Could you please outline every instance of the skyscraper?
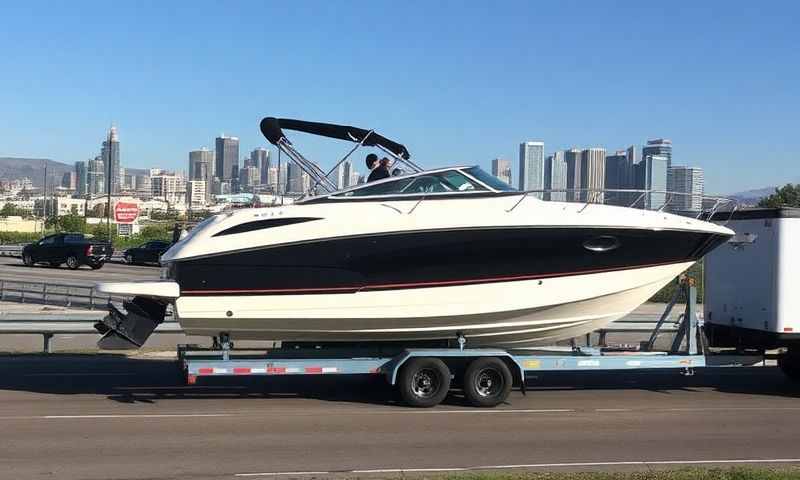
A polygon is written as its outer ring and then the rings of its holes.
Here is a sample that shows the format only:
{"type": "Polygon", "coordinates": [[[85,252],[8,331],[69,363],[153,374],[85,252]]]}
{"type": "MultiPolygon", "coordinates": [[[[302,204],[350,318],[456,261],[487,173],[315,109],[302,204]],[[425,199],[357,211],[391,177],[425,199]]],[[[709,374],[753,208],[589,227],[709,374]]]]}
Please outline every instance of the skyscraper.
{"type": "Polygon", "coordinates": [[[289,162],[286,166],[287,173],[286,177],[286,187],[285,191],[291,193],[301,193],[304,191],[303,186],[303,179],[302,177],[303,173],[302,169],[293,162],[289,162]]]}
{"type": "Polygon", "coordinates": [[[672,143],[670,139],[659,138],[648,140],[646,145],[642,149],[642,159],[643,159],[650,155],[657,155],[665,157],[667,160],[667,169],[672,165],[672,143]]]}
{"type": "Polygon", "coordinates": [[[112,126],[109,131],[106,140],[103,141],[101,155],[104,166],[104,173],[110,177],[106,178],[107,184],[106,188],[110,188],[111,194],[117,194],[121,191],[120,166],[120,144],[116,127],[112,126]]]}
{"type": "Polygon", "coordinates": [[[240,170],[239,186],[241,192],[253,192],[253,188],[260,183],[260,169],[254,165],[248,165],[240,170]]]}
{"type": "Polygon", "coordinates": [[[88,181],[87,174],[87,161],[75,161],[76,186],[76,190],[75,195],[79,197],[84,197],[87,193],[87,185],[88,181]]]}
{"type": "Polygon", "coordinates": [[[87,170],[87,193],[91,195],[101,195],[106,193],[106,186],[105,163],[100,155],[91,160],[88,161],[87,170]]]}
{"type": "Polygon", "coordinates": [[[582,191],[581,200],[596,203],[604,203],[604,197],[603,193],[605,178],[605,162],[606,150],[603,148],[588,148],[581,151],[580,184],[580,188],[582,191]]]}
{"type": "MultiPolygon", "coordinates": [[[[523,191],[532,190],[542,190],[545,188],[544,179],[544,143],[539,141],[532,141],[520,143],[519,164],[519,189],[523,191]]],[[[542,194],[538,193],[533,195],[542,199],[542,194]]]]}
{"type": "Polygon", "coordinates": [[[635,167],[635,180],[637,189],[648,190],[654,191],[654,193],[647,193],[644,198],[644,208],[649,209],[658,209],[662,207],[666,200],[666,194],[664,193],[667,189],[667,167],[668,159],[666,156],[654,155],[648,155],[641,160],[635,167]]]}
{"type": "Polygon", "coordinates": [[[581,197],[579,189],[581,184],[581,150],[575,148],[564,151],[564,157],[567,167],[567,189],[570,190],[567,194],[567,201],[580,201],[581,197]]]}
{"type": "Polygon", "coordinates": [[[250,165],[259,168],[259,183],[264,184],[268,184],[268,173],[270,166],[270,152],[265,148],[261,147],[253,150],[250,155],[250,165]]]}
{"type": "Polygon", "coordinates": [[[670,199],[669,208],[675,212],[699,212],[702,208],[702,201],[704,193],[704,172],[700,167],[672,166],[667,170],[667,191],[677,193],[670,199]]]}
{"type": "Polygon", "coordinates": [[[498,158],[492,160],[492,175],[496,177],[507,184],[511,185],[512,181],[512,173],[511,164],[510,160],[498,158]]]}
{"type": "Polygon", "coordinates": [[[338,165],[332,175],[331,181],[335,184],[338,189],[346,188],[350,186],[350,173],[352,169],[352,166],[349,160],[347,160],[338,165]]]}
{"type": "MultiPolygon", "coordinates": [[[[210,204],[213,184],[214,157],[214,153],[204,147],[199,150],[190,151],[189,156],[189,181],[204,181],[206,190],[205,202],[210,204]]],[[[199,186],[194,187],[199,189],[199,186]]]]}
{"type": "Polygon", "coordinates": [[[231,181],[238,178],[239,156],[239,138],[222,135],[216,138],[216,161],[215,174],[221,181],[231,181]]]}
{"type": "MultiPolygon", "coordinates": [[[[631,158],[625,150],[615,151],[615,154],[606,156],[605,179],[605,189],[610,190],[630,190],[635,188],[634,183],[634,166],[629,159],[631,158]]],[[[629,206],[636,198],[631,199],[631,192],[606,192],[606,203],[621,206],[629,206]]]]}
{"type": "Polygon", "coordinates": [[[548,157],[548,161],[546,165],[546,178],[547,182],[545,188],[556,191],[549,192],[549,200],[556,201],[567,201],[567,192],[563,191],[567,188],[568,169],[564,151],[558,151],[548,157]]]}

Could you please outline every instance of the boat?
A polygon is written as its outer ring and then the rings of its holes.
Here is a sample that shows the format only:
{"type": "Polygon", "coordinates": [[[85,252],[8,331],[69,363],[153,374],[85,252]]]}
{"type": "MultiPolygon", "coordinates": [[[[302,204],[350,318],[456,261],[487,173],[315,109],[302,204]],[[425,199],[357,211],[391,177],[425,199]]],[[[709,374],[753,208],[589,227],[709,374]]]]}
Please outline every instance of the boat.
{"type": "Polygon", "coordinates": [[[161,256],[162,280],[155,282],[102,283],[96,287],[107,294],[134,296],[123,308],[115,307],[98,329],[105,334],[99,343],[102,348],[137,348],[163,319],[168,304],[187,335],[221,338],[294,342],[447,342],[466,342],[471,347],[530,348],[576,337],[603,327],[631,312],[713,248],[728,240],[734,232],[721,225],[669,213],[593,203],[543,201],[537,193],[517,191],[474,165],[423,170],[410,160],[407,148],[369,130],[346,126],[267,117],[260,124],[265,137],[316,180],[309,195],[289,205],[233,210],[205,219],[161,256]],[[354,142],[359,146],[379,147],[408,170],[399,175],[338,190],[329,184],[330,174],[301,155],[283,133],[285,128],[354,142]]]}

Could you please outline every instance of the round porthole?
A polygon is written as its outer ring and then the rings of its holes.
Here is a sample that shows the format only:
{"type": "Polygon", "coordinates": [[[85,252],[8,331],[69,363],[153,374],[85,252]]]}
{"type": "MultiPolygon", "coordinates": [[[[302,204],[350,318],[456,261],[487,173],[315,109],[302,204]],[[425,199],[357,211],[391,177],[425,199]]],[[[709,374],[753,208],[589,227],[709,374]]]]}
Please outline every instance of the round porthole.
{"type": "Polygon", "coordinates": [[[617,249],[621,244],[619,240],[615,237],[606,235],[590,238],[583,242],[583,247],[590,251],[597,252],[608,252],[617,249]]]}

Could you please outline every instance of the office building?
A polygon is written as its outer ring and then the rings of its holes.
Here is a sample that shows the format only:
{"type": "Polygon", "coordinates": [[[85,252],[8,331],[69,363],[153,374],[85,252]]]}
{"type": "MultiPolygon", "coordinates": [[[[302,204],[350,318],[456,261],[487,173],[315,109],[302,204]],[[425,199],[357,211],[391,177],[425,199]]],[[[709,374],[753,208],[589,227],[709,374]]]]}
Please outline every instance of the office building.
{"type": "Polygon", "coordinates": [[[337,166],[336,169],[331,176],[330,180],[336,185],[337,189],[342,189],[346,188],[350,186],[351,175],[352,165],[350,161],[346,160],[337,166]]]}
{"type": "Polygon", "coordinates": [[[669,209],[677,213],[682,212],[699,212],[703,207],[702,203],[704,192],[704,173],[702,169],[698,167],[676,166],[668,167],[667,176],[667,192],[674,192],[669,201],[669,209]]]}
{"type": "Polygon", "coordinates": [[[605,200],[607,204],[622,206],[630,206],[635,199],[635,194],[632,192],[621,192],[613,190],[634,190],[634,165],[631,161],[631,158],[625,150],[615,151],[615,154],[606,156],[605,164],[605,200]]]}
{"type": "Polygon", "coordinates": [[[580,188],[581,182],[581,150],[573,148],[574,149],[564,150],[564,157],[567,167],[567,201],[581,201],[581,196],[580,188]]]}
{"type": "Polygon", "coordinates": [[[214,175],[223,181],[227,181],[238,180],[239,158],[239,138],[222,135],[216,138],[215,161],[216,162],[214,175]]]}
{"type": "Polygon", "coordinates": [[[205,180],[191,180],[186,182],[186,201],[189,209],[199,209],[204,208],[207,203],[206,200],[207,185],[205,180]]]}
{"type": "Polygon", "coordinates": [[[150,176],[151,188],[151,194],[152,198],[166,201],[169,204],[173,205],[185,202],[186,194],[186,185],[184,180],[181,176],[158,170],[156,174],[150,176]]]}
{"type": "Polygon", "coordinates": [[[82,197],[88,194],[87,187],[88,180],[87,173],[87,161],[76,161],[75,164],[76,184],[76,188],[75,195],[81,197],[82,197]]]}
{"type": "Polygon", "coordinates": [[[594,203],[604,203],[604,196],[603,191],[605,187],[605,164],[606,150],[603,148],[588,148],[581,152],[580,178],[581,200],[594,203]]]}
{"type": "Polygon", "coordinates": [[[637,206],[643,206],[644,208],[653,210],[660,209],[664,204],[666,200],[667,182],[667,169],[668,157],[659,155],[648,155],[641,160],[635,167],[635,179],[636,189],[653,191],[645,194],[643,204],[637,202],[637,206]]]}
{"type": "Polygon", "coordinates": [[[546,188],[550,191],[545,198],[546,200],[557,201],[567,201],[567,188],[568,169],[564,151],[556,151],[553,155],[549,156],[545,166],[545,174],[546,188]]]}
{"type": "Polygon", "coordinates": [[[205,202],[210,204],[211,198],[215,164],[215,153],[203,147],[199,150],[190,151],[189,156],[189,168],[188,181],[204,181],[206,189],[206,197],[205,202]]]}
{"type": "Polygon", "coordinates": [[[253,192],[254,187],[260,184],[261,173],[259,168],[254,165],[250,164],[240,170],[239,185],[240,192],[253,192]]]}
{"type": "Polygon", "coordinates": [[[250,164],[257,167],[259,170],[259,184],[268,184],[268,179],[270,164],[270,151],[265,148],[257,148],[250,153],[250,164]]]}
{"type": "MultiPolygon", "coordinates": [[[[520,144],[519,159],[519,189],[522,191],[537,190],[544,190],[545,186],[544,181],[544,142],[533,141],[531,142],[524,142],[520,144]]],[[[541,192],[533,194],[540,199],[543,196],[541,192]]]]}
{"type": "Polygon", "coordinates": [[[91,160],[88,161],[87,174],[87,193],[91,195],[101,195],[106,193],[106,184],[105,165],[100,155],[91,160]]]}
{"type": "Polygon", "coordinates": [[[646,145],[642,149],[642,160],[648,156],[653,155],[664,156],[667,160],[667,169],[672,165],[672,140],[661,138],[656,139],[648,140],[646,145]]]}
{"type": "Polygon", "coordinates": [[[493,176],[510,185],[512,184],[512,171],[511,164],[510,160],[498,158],[492,160],[491,168],[493,176]]]}
{"type": "Polygon", "coordinates": [[[106,140],[102,142],[101,156],[104,163],[104,174],[110,176],[106,178],[107,184],[106,188],[110,188],[111,194],[116,194],[120,193],[121,187],[120,152],[120,145],[118,137],[118,133],[116,127],[112,126],[109,131],[106,140]]]}
{"type": "Polygon", "coordinates": [[[304,192],[303,177],[304,173],[300,167],[293,162],[289,162],[286,166],[287,175],[286,176],[286,186],[285,191],[289,193],[295,193],[295,194],[304,192]]]}

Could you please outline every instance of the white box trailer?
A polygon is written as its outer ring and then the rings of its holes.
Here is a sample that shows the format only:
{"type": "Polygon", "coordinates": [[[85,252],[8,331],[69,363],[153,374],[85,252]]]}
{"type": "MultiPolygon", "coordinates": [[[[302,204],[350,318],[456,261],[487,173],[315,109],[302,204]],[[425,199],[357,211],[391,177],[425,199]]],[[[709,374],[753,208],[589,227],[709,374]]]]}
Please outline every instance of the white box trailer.
{"type": "MultiPolygon", "coordinates": [[[[749,208],[736,211],[726,225],[737,233],[727,244],[711,252],[705,259],[705,294],[704,311],[705,329],[712,347],[752,348],[760,350],[788,347],[792,353],[800,351],[800,208],[749,208]]],[[[725,221],[731,214],[721,212],[715,215],[714,220],[725,221]]]]}

